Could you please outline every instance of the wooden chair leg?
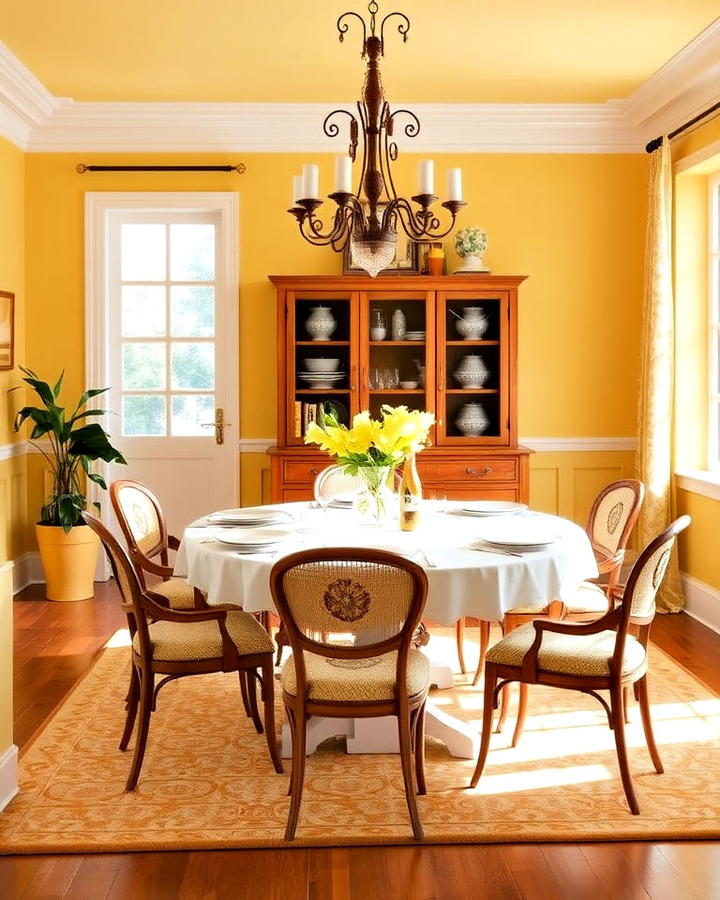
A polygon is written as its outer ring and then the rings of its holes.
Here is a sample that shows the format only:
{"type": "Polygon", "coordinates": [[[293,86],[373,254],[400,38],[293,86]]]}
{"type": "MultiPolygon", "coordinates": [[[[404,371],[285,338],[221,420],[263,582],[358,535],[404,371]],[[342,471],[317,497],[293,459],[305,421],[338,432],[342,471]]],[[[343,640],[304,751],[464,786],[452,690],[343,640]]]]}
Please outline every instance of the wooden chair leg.
{"type": "MultiPolygon", "coordinates": [[[[289,706],[285,706],[286,717],[290,727],[291,737],[291,750],[294,756],[295,738],[295,720],[294,711],[289,706]]],[[[287,795],[292,796],[295,773],[295,769],[291,757],[291,769],[287,795]]]]}
{"type": "Polygon", "coordinates": [[[152,706],[154,685],[154,677],[151,672],[143,671],[140,676],[139,718],[134,755],[126,786],[127,791],[133,791],[137,784],[146,748],[152,706]]]}
{"type": "Polygon", "coordinates": [[[456,636],[457,652],[461,673],[466,674],[467,670],[465,665],[464,652],[465,624],[465,618],[459,618],[456,623],[456,636]]]}
{"type": "Polygon", "coordinates": [[[500,713],[495,730],[496,733],[501,733],[504,727],[508,715],[510,702],[510,685],[505,685],[501,691],[500,706],[500,713]]]}
{"type": "Polygon", "coordinates": [[[636,684],[636,689],[647,746],[655,769],[658,774],[664,774],[664,768],[655,742],[652,725],[647,686],[647,677],[645,674],[636,684]]]}
{"type": "Polygon", "coordinates": [[[412,761],[412,742],[411,738],[409,716],[398,715],[398,725],[401,763],[404,781],[406,800],[411,821],[413,833],[416,840],[424,840],[424,832],[420,821],[415,790],[414,777],[412,761]]]}
{"type": "Polygon", "coordinates": [[[238,675],[242,698],[245,713],[247,717],[251,717],[251,711],[247,680],[245,676],[244,670],[240,669],[238,675]]]}
{"type": "Polygon", "coordinates": [[[628,764],[625,737],[623,706],[623,693],[622,686],[618,684],[610,690],[611,708],[611,715],[621,777],[627,801],[631,811],[635,815],[639,815],[640,811],[628,764]]]}
{"type": "Polygon", "coordinates": [[[629,709],[629,693],[628,686],[623,686],[623,719],[625,724],[630,724],[629,709]]]}
{"type": "Polygon", "coordinates": [[[266,740],[275,771],[280,774],[284,772],[280,754],[280,748],[275,729],[274,686],[274,669],[271,657],[270,660],[262,664],[262,698],[264,706],[264,719],[266,740]]]}
{"type": "Polygon", "coordinates": [[[134,726],[138,706],[140,681],[138,671],[134,664],[132,664],[131,678],[128,693],[126,699],[126,709],[127,711],[125,724],[119,747],[120,751],[126,751],[134,726]]]}
{"type": "Polygon", "coordinates": [[[512,741],[512,747],[516,747],[523,732],[527,714],[527,710],[529,686],[525,683],[521,682],[519,685],[519,691],[518,710],[515,728],[512,741]]]}
{"type": "Polygon", "coordinates": [[[476,686],[481,676],[489,643],[490,627],[490,622],[484,620],[480,620],[480,654],[477,668],[472,682],[473,686],[476,686]]]}
{"type": "Polygon", "coordinates": [[[423,795],[427,794],[425,762],[425,731],[426,705],[424,701],[417,713],[415,724],[415,734],[414,749],[417,789],[419,794],[423,795]]]}
{"type": "Polygon", "coordinates": [[[284,840],[292,841],[295,835],[298,819],[303,790],[306,755],[307,720],[303,709],[300,715],[295,714],[295,723],[293,745],[291,785],[292,793],[289,813],[284,840]]]}
{"type": "Polygon", "coordinates": [[[252,721],[258,734],[263,734],[263,725],[259,713],[257,698],[257,674],[255,669],[244,671],[244,675],[247,686],[248,697],[252,721]]]}
{"type": "Polygon", "coordinates": [[[483,722],[480,748],[477,763],[469,787],[476,787],[483,770],[488,754],[492,730],[493,708],[493,698],[496,681],[496,669],[494,665],[488,664],[485,671],[485,676],[483,716],[483,722]]]}

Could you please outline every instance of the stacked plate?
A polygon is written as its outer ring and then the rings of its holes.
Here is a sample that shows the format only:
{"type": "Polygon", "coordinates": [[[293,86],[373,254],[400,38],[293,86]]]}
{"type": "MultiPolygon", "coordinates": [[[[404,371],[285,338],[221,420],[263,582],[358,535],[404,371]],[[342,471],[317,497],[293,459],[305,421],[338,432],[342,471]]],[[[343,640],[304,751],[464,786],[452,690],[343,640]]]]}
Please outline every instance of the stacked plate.
{"type": "Polygon", "coordinates": [[[547,526],[537,522],[521,520],[508,520],[496,524],[492,528],[488,525],[479,536],[484,544],[512,552],[521,552],[542,550],[562,537],[551,530],[547,526]]]}
{"type": "Polygon", "coordinates": [[[254,508],[242,508],[222,510],[207,516],[207,522],[216,525],[229,526],[236,525],[248,527],[263,526],[289,522],[293,518],[291,514],[284,510],[269,509],[260,507],[254,508]]]}
{"type": "Polygon", "coordinates": [[[351,492],[344,493],[338,493],[333,497],[328,505],[337,508],[352,508],[356,494],[351,492]]]}
{"type": "Polygon", "coordinates": [[[219,531],[215,536],[215,540],[241,553],[251,554],[275,551],[279,545],[290,537],[292,533],[289,529],[259,527],[257,528],[232,528],[219,531]]]}
{"type": "Polygon", "coordinates": [[[308,384],[311,389],[323,389],[327,390],[339,386],[339,384],[345,377],[347,373],[341,372],[298,372],[300,379],[308,384]]]}
{"type": "Polygon", "coordinates": [[[426,336],[426,332],[418,330],[408,330],[405,336],[406,340],[413,341],[424,341],[426,336]]]}
{"type": "Polygon", "coordinates": [[[466,502],[458,507],[457,511],[464,515],[481,517],[486,516],[511,515],[528,509],[526,504],[508,501],[482,500],[466,502]]]}

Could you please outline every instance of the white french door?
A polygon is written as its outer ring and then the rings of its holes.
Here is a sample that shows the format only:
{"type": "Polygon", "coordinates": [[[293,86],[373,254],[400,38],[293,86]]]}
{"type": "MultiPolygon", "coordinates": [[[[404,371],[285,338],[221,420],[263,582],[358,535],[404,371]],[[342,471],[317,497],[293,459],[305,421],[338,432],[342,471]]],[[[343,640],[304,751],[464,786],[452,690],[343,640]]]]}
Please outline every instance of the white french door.
{"type": "Polygon", "coordinates": [[[236,198],[234,194],[91,194],[87,194],[87,382],[92,387],[110,385],[105,406],[115,413],[106,420],[113,443],[127,458],[128,466],[113,465],[108,478],[128,477],[147,483],[161,499],[171,533],[179,534],[187,522],[214,509],[237,505],[238,499],[238,303],[236,198]]]}

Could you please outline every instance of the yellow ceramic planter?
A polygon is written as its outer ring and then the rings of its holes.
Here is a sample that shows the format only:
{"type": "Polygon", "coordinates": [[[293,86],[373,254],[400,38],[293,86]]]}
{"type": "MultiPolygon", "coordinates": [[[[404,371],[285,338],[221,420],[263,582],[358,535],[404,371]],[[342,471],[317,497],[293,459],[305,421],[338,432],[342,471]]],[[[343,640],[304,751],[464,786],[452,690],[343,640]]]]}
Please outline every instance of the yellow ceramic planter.
{"type": "Polygon", "coordinates": [[[49,600],[58,601],[77,601],[91,598],[94,594],[94,578],[100,542],[97,536],[88,525],[74,526],[68,534],[61,527],[36,524],[35,529],[46,582],[46,595],[49,600]]]}

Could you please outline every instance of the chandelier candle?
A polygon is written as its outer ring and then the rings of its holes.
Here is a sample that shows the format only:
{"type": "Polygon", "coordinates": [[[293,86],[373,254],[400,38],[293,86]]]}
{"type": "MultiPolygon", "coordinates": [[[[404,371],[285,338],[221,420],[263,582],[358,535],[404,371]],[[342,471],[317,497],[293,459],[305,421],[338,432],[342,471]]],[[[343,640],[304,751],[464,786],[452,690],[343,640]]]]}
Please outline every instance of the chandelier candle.
{"type": "Polygon", "coordinates": [[[322,204],[319,193],[319,166],[307,163],[303,168],[302,197],[294,190],[294,203],[289,212],[297,221],[301,235],[315,246],[329,246],[341,253],[349,244],[354,264],[373,276],[389,266],[396,254],[398,229],[402,228],[410,241],[440,240],[453,230],[458,212],[465,204],[461,197],[461,174],[457,168],[449,178],[449,198],[441,204],[450,219],[441,222],[440,214],[430,208],[438,199],[434,193],[434,164],[430,159],[420,162],[418,194],[409,199],[397,195],[392,173],[392,164],[397,160],[399,152],[396,136],[413,139],[420,131],[420,122],[412,111],[405,109],[392,110],[384,95],[379,63],[385,52],[386,29],[392,24],[406,42],[411,23],[404,13],[391,12],[377,23],[378,3],[373,0],[368,4],[369,24],[356,12],[344,12],[336,21],[341,43],[356,19],[362,27],[362,56],[367,65],[361,100],[357,104],[357,116],[346,109],[333,110],[324,120],[323,131],[327,137],[338,137],[341,131],[340,120],[349,126],[348,156],[335,158],[335,190],[328,197],[337,205],[327,230],[316,213],[322,204]],[[362,143],[361,173],[357,194],[352,192],[352,165],[361,139],[362,143]]]}

